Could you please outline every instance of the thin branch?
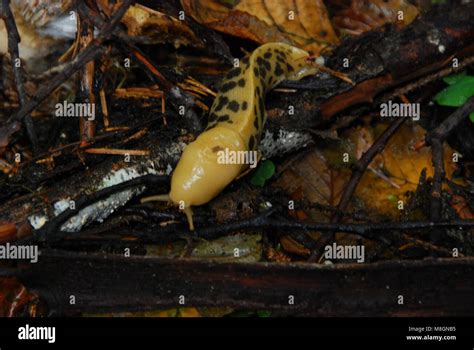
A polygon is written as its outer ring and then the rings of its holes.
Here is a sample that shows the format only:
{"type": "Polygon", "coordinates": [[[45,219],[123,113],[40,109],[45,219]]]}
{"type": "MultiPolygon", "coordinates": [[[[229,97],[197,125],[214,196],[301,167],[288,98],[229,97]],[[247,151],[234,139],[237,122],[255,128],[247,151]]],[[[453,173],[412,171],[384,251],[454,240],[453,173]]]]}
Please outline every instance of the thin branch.
{"type": "Polygon", "coordinates": [[[427,142],[430,143],[431,139],[436,138],[440,139],[441,141],[445,140],[456,127],[467,117],[470,112],[474,111],[474,95],[466,101],[464,105],[460,107],[453,113],[447,118],[427,136],[427,142]]]}
{"type": "Polygon", "coordinates": [[[441,220],[442,210],[442,200],[441,196],[442,188],[442,183],[445,176],[444,164],[444,160],[443,143],[439,138],[433,138],[431,143],[432,149],[432,159],[434,170],[433,182],[431,188],[431,195],[432,199],[430,205],[430,214],[431,220],[435,222],[441,220]]]}
{"type": "Polygon", "coordinates": [[[437,221],[441,220],[442,214],[442,200],[441,196],[442,192],[442,184],[445,177],[443,142],[451,133],[467,116],[470,112],[474,110],[474,96],[467,100],[465,104],[456,110],[437,127],[426,136],[426,143],[432,145],[432,161],[434,169],[433,183],[431,190],[431,195],[432,199],[431,204],[431,221],[437,221]]]}
{"type": "MultiPolygon", "coordinates": [[[[367,168],[378,153],[380,153],[385,147],[388,142],[404,122],[406,118],[399,118],[391,124],[373,144],[354,165],[352,174],[338,205],[338,211],[340,212],[334,215],[331,221],[333,223],[341,220],[343,216],[340,214],[346,211],[352,197],[361,179],[367,168]]],[[[314,249],[308,261],[313,262],[318,261],[321,257],[324,250],[324,247],[334,240],[336,230],[328,236],[323,238],[317,248],[314,249]]]]}
{"type": "MultiPolygon", "coordinates": [[[[11,65],[13,72],[17,91],[21,106],[26,105],[27,97],[23,84],[24,78],[19,54],[19,43],[21,40],[15,21],[14,17],[9,6],[10,0],[1,0],[0,11],[0,17],[4,20],[8,38],[8,49],[11,61],[11,65]]],[[[33,122],[30,113],[26,113],[23,119],[32,148],[34,155],[39,151],[37,136],[35,132],[33,122]]]]}

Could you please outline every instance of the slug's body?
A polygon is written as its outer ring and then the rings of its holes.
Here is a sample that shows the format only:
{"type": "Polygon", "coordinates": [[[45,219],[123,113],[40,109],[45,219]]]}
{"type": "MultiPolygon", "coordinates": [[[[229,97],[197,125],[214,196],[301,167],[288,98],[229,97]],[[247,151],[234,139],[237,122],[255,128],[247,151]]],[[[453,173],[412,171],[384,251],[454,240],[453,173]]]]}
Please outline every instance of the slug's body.
{"type": "Polygon", "coordinates": [[[220,151],[231,152],[253,151],[257,149],[266,119],[264,100],[266,92],[284,80],[298,80],[305,76],[316,73],[317,69],[308,61],[309,55],[306,51],[281,43],[270,43],[261,46],[240,61],[240,66],[229,71],[222,84],[210,111],[208,126],[203,133],[199,135],[197,139],[186,147],[172,176],[171,187],[169,198],[186,213],[191,229],[193,229],[191,206],[200,205],[208,202],[216,196],[248,166],[244,164],[224,164],[218,161],[220,151]]]}

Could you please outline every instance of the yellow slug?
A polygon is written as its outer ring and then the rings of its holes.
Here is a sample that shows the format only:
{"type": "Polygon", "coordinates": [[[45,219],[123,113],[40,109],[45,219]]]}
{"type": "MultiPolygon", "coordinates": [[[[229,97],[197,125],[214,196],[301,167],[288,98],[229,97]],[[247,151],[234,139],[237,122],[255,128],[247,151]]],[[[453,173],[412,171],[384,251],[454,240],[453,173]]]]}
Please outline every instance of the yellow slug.
{"type": "Polygon", "coordinates": [[[230,162],[226,163],[221,161],[222,151],[226,154],[235,154],[252,151],[257,149],[266,119],[264,100],[266,92],[284,80],[297,80],[317,72],[316,66],[311,64],[308,52],[298,48],[282,43],[269,43],[261,46],[241,60],[239,66],[229,71],[222,84],[210,111],[208,126],[196,139],[185,148],[172,176],[170,196],[154,196],[142,199],[142,202],[168,198],[185,212],[191,229],[194,230],[191,207],[207,203],[216,196],[244,170],[248,167],[248,164],[230,162]]]}

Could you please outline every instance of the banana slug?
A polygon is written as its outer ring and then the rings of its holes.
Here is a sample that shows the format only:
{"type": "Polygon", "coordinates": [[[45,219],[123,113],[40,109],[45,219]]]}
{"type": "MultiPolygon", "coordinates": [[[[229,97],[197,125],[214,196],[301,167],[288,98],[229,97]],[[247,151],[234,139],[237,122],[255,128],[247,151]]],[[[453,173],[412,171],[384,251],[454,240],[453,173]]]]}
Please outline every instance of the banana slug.
{"type": "Polygon", "coordinates": [[[142,202],[157,200],[170,200],[185,212],[191,230],[194,230],[191,207],[207,203],[216,196],[244,170],[249,166],[246,164],[218,162],[220,151],[233,152],[244,152],[253,151],[257,149],[266,119],[264,100],[266,92],[284,80],[297,80],[317,72],[316,66],[311,64],[309,53],[301,49],[282,43],[268,43],[259,47],[240,61],[240,65],[230,70],[225,77],[211,108],[207,127],[197,138],[194,142],[187,145],[172,175],[170,195],[160,195],[143,198],[142,202]]]}

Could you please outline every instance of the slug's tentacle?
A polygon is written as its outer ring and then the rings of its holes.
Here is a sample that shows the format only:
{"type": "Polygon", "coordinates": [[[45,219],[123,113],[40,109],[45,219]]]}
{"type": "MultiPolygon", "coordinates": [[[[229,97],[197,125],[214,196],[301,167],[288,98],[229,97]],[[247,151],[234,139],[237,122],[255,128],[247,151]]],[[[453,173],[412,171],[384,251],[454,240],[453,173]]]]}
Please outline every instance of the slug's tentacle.
{"type": "Polygon", "coordinates": [[[248,168],[248,164],[223,161],[222,155],[231,155],[242,152],[256,151],[266,120],[266,115],[264,99],[267,92],[283,80],[297,80],[317,72],[317,68],[309,62],[309,53],[303,50],[281,43],[270,43],[261,46],[240,61],[239,67],[234,68],[228,72],[221,86],[210,111],[208,125],[204,132],[192,143],[186,147],[172,177],[170,196],[171,201],[179,206],[187,215],[191,231],[193,227],[191,206],[207,203],[217,195],[244,170],[248,168]]]}
{"type": "Polygon", "coordinates": [[[155,195],[147,197],[142,198],[140,202],[143,203],[154,201],[170,201],[170,198],[169,194],[163,194],[159,195],[155,195]]]}

